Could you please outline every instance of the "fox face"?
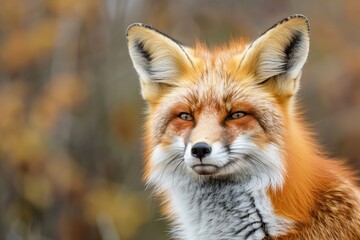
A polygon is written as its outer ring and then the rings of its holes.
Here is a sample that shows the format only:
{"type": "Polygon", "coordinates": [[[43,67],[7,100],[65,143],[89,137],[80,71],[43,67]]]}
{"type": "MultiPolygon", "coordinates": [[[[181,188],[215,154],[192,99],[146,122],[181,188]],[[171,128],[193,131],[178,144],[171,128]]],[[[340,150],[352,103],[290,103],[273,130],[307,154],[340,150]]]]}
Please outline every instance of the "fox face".
{"type": "Polygon", "coordinates": [[[140,79],[142,95],[148,104],[145,136],[146,154],[146,177],[149,181],[165,186],[169,181],[165,178],[197,181],[205,181],[209,179],[249,180],[256,186],[268,186],[276,188],[282,185],[287,166],[284,156],[285,152],[286,129],[290,123],[287,119],[294,114],[294,96],[298,89],[302,68],[306,60],[309,48],[309,23],[303,15],[294,15],[275,25],[251,43],[240,41],[211,49],[199,43],[193,48],[186,47],[161,32],[143,24],[133,24],[128,28],[127,35],[130,55],[140,79]]]}

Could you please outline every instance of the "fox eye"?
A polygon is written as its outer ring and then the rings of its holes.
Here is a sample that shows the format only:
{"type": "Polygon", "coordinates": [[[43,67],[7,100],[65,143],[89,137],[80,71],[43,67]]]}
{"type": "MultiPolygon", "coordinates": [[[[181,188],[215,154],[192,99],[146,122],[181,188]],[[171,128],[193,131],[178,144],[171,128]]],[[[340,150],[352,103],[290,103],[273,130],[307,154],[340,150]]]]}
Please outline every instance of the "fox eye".
{"type": "Polygon", "coordinates": [[[191,114],[185,113],[184,112],[179,114],[179,118],[183,119],[181,120],[189,121],[193,121],[193,116],[189,115],[191,114]]]}
{"type": "Polygon", "coordinates": [[[233,120],[241,118],[245,116],[246,114],[247,116],[247,113],[242,111],[238,111],[233,113],[232,113],[226,118],[229,120],[233,120]]]}

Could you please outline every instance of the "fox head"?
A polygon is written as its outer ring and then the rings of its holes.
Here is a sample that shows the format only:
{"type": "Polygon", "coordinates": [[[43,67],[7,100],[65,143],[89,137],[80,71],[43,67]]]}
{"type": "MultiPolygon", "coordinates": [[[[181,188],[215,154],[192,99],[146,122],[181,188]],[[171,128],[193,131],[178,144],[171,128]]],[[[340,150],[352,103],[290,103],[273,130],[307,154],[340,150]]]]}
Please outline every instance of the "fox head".
{"type": "Polygon", "coordinates": [[[294,97],[298,89],[303,66],[306,60],[309,48],[309,24],[307,18],[301,15],[294,15],[283,20],[276,24],[251,43],[240,41],[211,49],[199,43],[193,48],[186,47],[177,41],[147,25],[141,24],[133,24],[128,27],[127,33],[128,45],[131,59],[140,79],[142,96],[148,104],[145,138],[146,150],[146,171],[145,175],[148,180],[165,186],[169,179],[189,179],[197,181],[205,181],[212,178],[251,181],[260,186],[280,187],[286,171],[285,153],[286,130],[294,111],[294,97]]]}

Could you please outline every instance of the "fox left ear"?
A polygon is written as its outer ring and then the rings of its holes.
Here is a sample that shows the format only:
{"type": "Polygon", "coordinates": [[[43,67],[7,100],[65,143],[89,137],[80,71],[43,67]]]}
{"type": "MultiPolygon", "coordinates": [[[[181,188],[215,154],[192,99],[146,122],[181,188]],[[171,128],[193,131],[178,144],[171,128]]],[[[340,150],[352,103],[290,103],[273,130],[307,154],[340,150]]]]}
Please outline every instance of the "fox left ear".
{"type": "Polygon", "coordinates": [[[240,68],[245,69],[245,71],[255,76],[256,83],[263,84],[268,86],[279,95],[292,95],[297,91],[299,83],[298,79],[300,78],[303,66],[306,61],[309,49],[309,23],[307,18],[302,15],[293,15],[279,22],[264,33],[249,46],[240,60],[240,68]]]}
{"type": "Polygon", "coordinates": [[[179,79],[187,73],[194,69],[191,52],[191,49],[184,47],[180,43],[157,30],[145,24],[136,23],[129,26],[127,32],[128,46],[131,59],[140,79],[143,98],[149,102],[156,101],[166,92],[170,90],[173,87],[179,85],[179,79]]]}

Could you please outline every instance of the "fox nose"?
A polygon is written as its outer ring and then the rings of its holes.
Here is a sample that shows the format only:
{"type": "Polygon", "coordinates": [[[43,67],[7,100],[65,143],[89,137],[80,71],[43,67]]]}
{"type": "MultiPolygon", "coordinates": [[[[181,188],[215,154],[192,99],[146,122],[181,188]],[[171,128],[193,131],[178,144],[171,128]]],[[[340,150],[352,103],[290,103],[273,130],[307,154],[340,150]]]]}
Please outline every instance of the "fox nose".
{"type": "Polygon", "coordinates": [[[203,142],[199,142],[192,146],[191,152],[192,156],[193,156],[200,159],[200,160],[205,157],[209,155],[210,154],[212,150],[210,146],[207,143],[203,142]]]}

